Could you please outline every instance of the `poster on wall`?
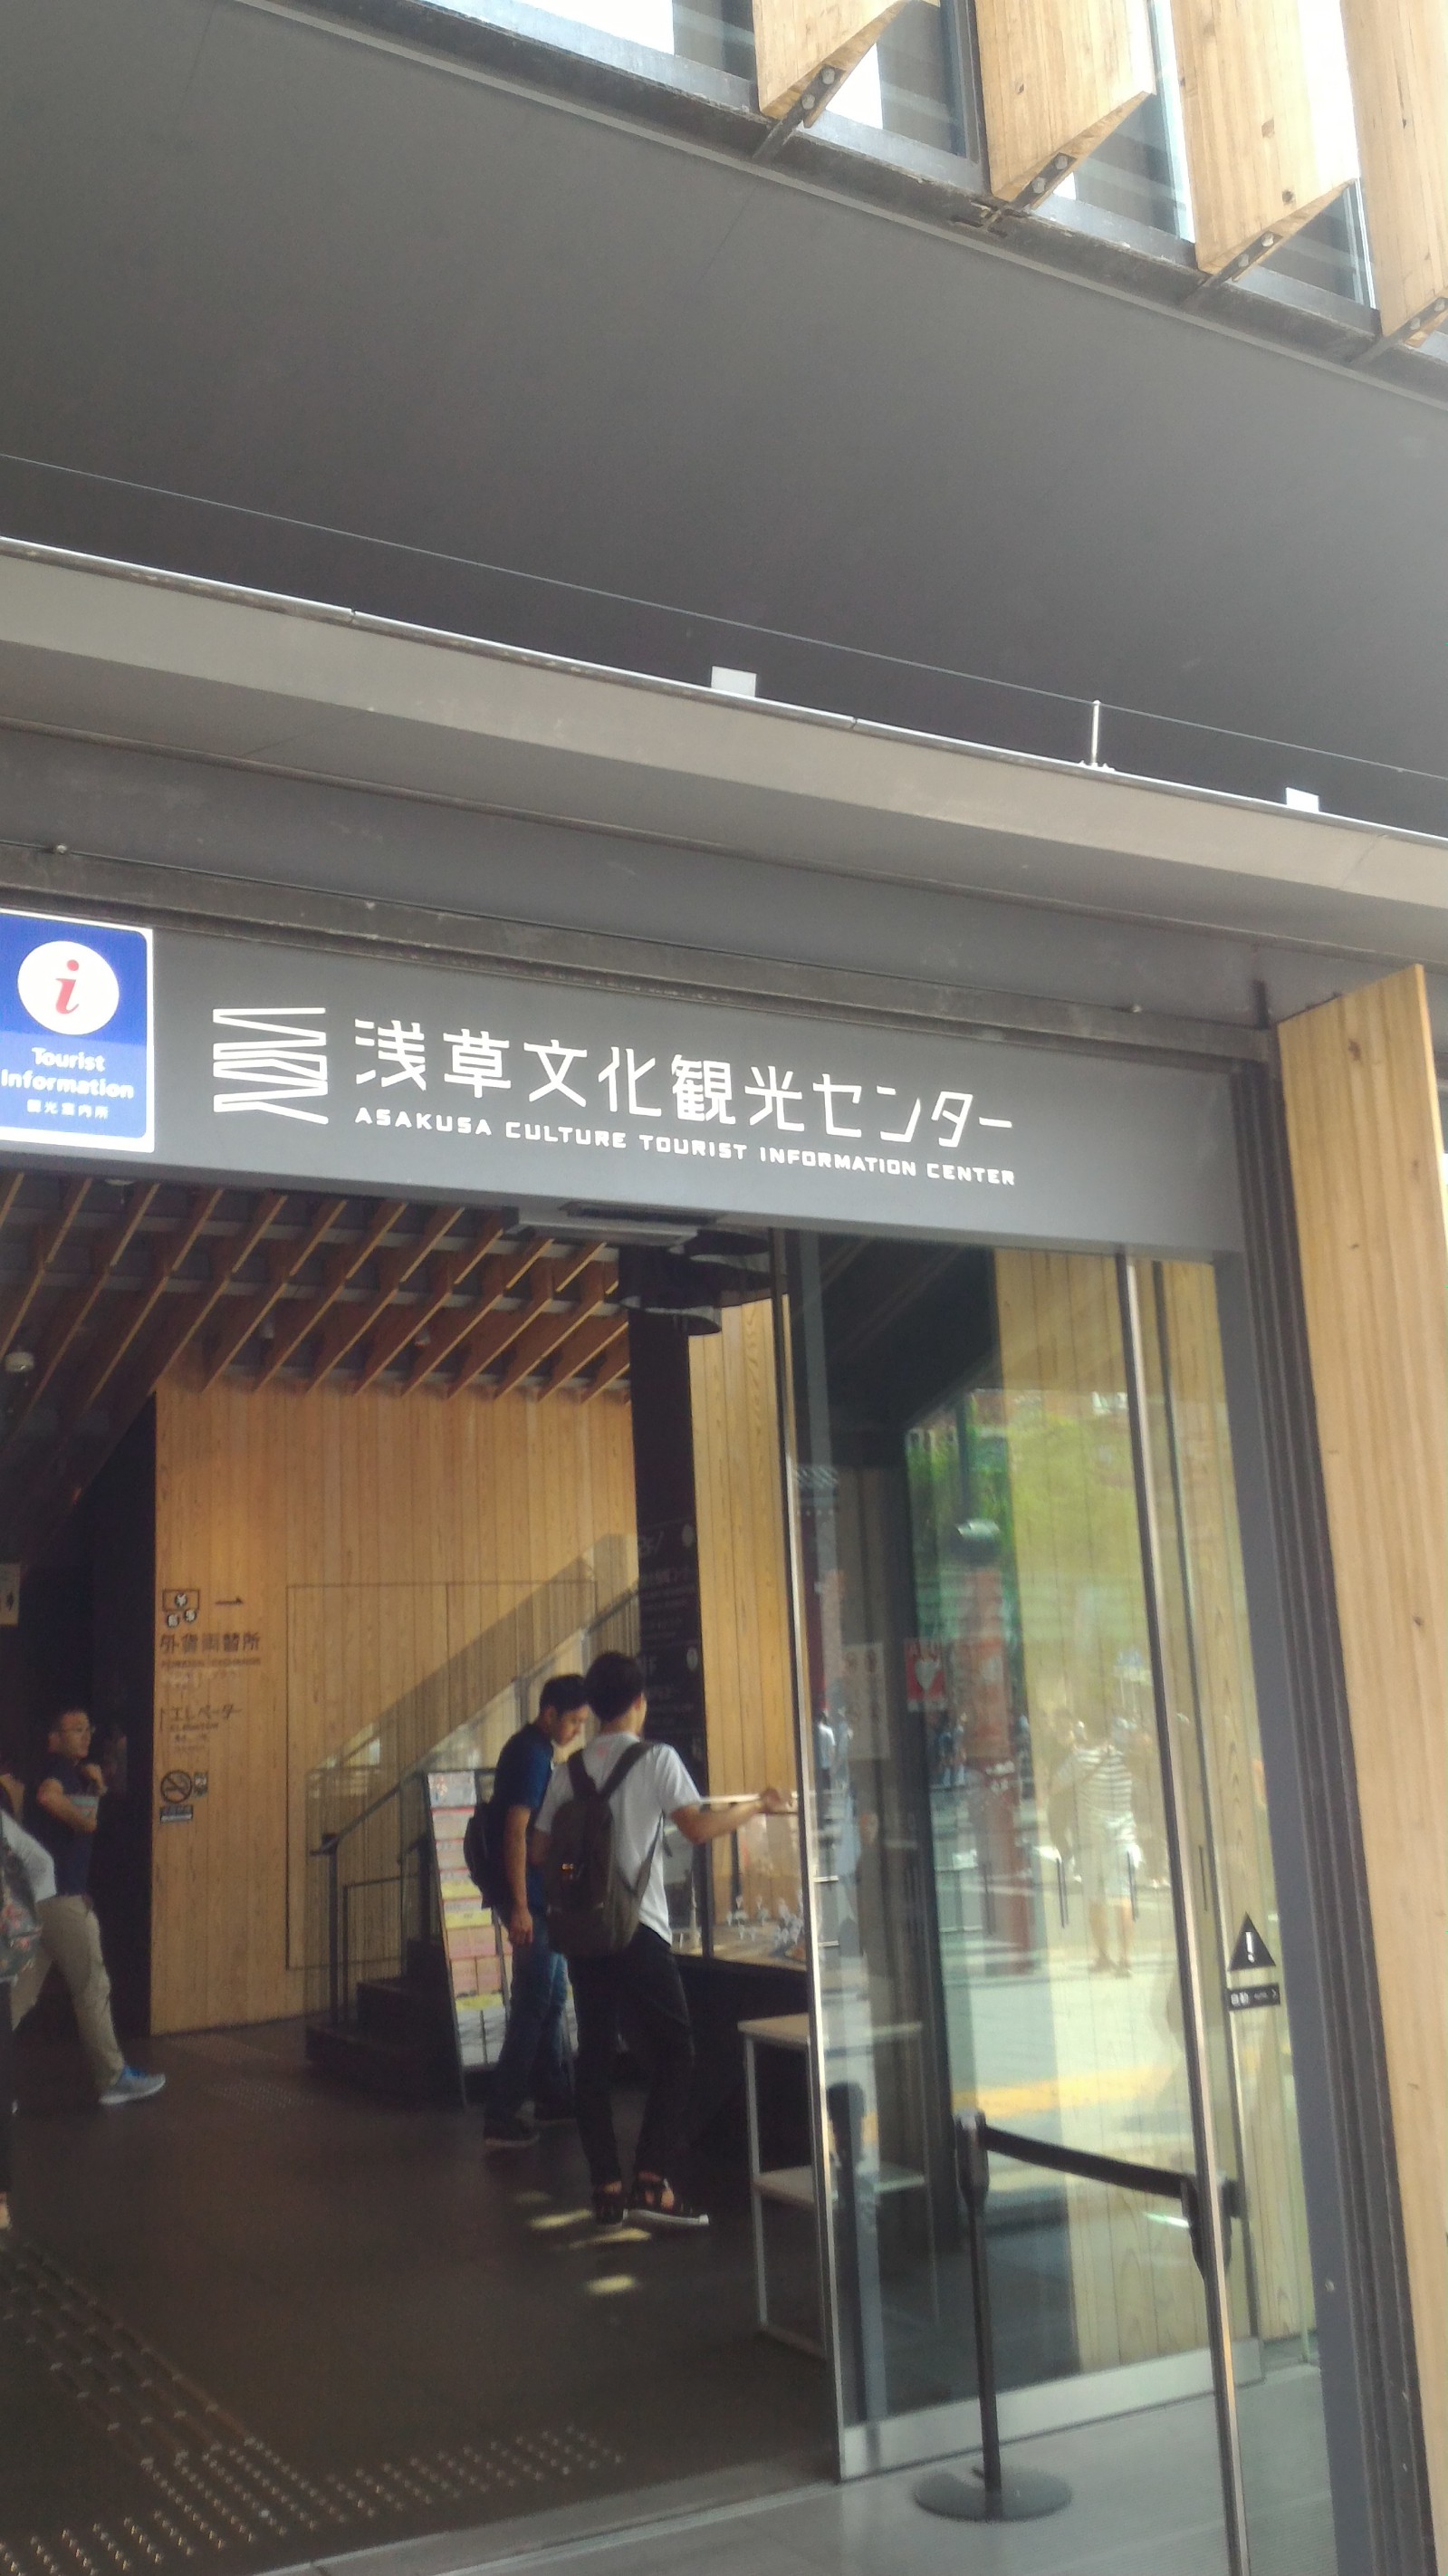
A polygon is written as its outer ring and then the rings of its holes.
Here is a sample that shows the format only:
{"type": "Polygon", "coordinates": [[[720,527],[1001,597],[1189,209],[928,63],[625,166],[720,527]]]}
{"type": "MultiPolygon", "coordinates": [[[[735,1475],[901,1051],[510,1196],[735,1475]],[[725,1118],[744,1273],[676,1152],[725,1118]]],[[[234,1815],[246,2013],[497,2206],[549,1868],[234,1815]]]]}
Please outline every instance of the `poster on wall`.
{"type": "Polygon", "coordinates": [[[228,1738],[246,1733],[248,1704],[265,1660],[260,1620],[237,1595],[210,1602],[198,1585],[171,1583],[160,1586],[155,1645],[156,1701],[156,1757],[159,1776],[190,1777],[206,1784],[201,1790],[161,1800],[162,1808],[174,1810],[186,1805],[190,1796],[208,1794],[210,1764],[222,1755],[228,1738]]]}

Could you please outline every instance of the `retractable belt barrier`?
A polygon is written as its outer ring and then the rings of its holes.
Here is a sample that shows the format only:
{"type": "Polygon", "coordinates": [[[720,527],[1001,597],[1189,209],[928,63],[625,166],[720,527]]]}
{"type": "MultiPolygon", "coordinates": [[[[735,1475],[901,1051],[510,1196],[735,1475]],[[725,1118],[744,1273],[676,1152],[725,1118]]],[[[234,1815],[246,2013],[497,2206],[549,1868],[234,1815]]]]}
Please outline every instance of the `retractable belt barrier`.
{"type": "MultiPolygon", "coordinates": [[[[1002,2467],[984,2213],[990,2186],[990,2152],[1052,2172],[1175,2202],[1186,2223],[1197,2268],[1203,2269],[1200,2190],[1196,2175],[1067,2147],[995,2126],[979,2111],[958,2115],[955,2125],[957,2179],[966,2214],[970,2248],[982,2450],[981,2464],[964,2478],[949,2470],[933,2471],[916,2484],[915,2500],[932,2513],[959,2520],[1005,2522],[1042,2517],[1069,2504],[1071,2491],[1065,2481],[1046,2472],[1002,2467]]],[[[1219,2181],[1226,2254],[1230,2257],[1232,2219],[1241,2217],[1241,2194],[1235,2177],[1219,2181]]]]}

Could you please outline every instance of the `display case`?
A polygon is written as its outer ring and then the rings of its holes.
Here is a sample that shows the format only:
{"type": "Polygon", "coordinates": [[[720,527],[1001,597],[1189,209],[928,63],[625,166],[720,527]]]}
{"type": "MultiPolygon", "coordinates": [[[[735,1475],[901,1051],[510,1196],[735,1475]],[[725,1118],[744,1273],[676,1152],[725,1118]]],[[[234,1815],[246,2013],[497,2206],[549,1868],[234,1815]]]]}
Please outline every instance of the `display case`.
{"type": "MultiPolygon", "coordinates": [[[[693,1846],[670,1824],[664,1831],[663,1864],[674,1947],[679,1953],[735,1962],[800,1969],[806,1958],[798,1814],[793,1812],[775,1816],[751,1815],[733,1833],[701,1846],[693,1846]]],[[[726,1800],[710,1800],[710,1806],[730,1803],[726,1800]]],[[[740,1798],[741,1811],[753,1802],[740,1798]]]]}

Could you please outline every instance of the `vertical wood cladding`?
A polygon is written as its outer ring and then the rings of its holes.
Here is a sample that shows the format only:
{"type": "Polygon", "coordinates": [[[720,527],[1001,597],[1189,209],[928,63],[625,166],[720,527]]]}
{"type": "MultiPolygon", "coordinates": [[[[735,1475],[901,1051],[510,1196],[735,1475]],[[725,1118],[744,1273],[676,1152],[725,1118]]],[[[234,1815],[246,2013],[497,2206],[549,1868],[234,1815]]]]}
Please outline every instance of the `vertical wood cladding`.
{"type": "Polygon", "coordinates": [[[1448,2547],[1448,1851],[1448,1242],[1444,1219],[1441,1128],[1423,975],[1417,967],[1291,1020],[1281,1030],[1281,1059],[1307,1324],[1378,1976],[1427,2450],[1440,2558],[1448,2547]]]}
{"type": "Polygon", "coordinates": [[[695,1493],[699,1539],[699,1577],[711,1788],[719,1795],[757,1790],[766,1783],[788,1790],[796,1783],[787,1581],[777,1424],[772,1315],[767,1303],[725,1311],[720,1335],[696,1341],[690,1347],[695,1493]]]}
{"type": "Polygon", "coordinates": [[[161,1609],[157,1633],[152,2009],[157,2032],[284,2016],[302,2009],[300,1924],[307,1770],[411,1693],[428,1694],[441,1733],[471,1712],[461,1701],[511,1677],[484,1670],[489,1636],[504,1660],[529,1627],[521,1612],[538,1587],[593,1571],[601,1601],[633,1581],[633,1493],[628,1405],[621,1401],[532,1403],[523,1395],[446,1404],[431,1397],[297,1390],[278,1382],[255,1394],[226,1379],[201,1392],[182,1367],[157,1390],[157,1595],[193,1593],[198,1616],[161,1609]],[[191,1815],[162,1822],[160,1800],[191,1815]]]}

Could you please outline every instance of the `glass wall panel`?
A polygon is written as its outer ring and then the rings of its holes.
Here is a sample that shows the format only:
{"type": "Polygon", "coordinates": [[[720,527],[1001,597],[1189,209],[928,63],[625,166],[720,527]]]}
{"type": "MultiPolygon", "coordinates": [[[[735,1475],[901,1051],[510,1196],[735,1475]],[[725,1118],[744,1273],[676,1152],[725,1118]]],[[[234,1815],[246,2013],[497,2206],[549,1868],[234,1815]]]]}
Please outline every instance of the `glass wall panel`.
{"type": "Polygon", "coordinates": [[[1167,1615],[1166,1651],[1173,1717],[1190,1820],[1191,1864],[1221,2165],[1239,2185],[1233,2286],[1237,2400],[1244,2486],[1253,2570],[1291,2569],[1294,2576],[1333,2576],[1336,2566],[1293,2067],[1214,1279],[1202,1264],[1159,1264],[1140,1267],[1142,1335],[1167,1615]]]}
{"type": "MultiPolygon", "coordinates": [[[[826,2083],[836,2159],[845,2168],[838,2273],[849,2421],[866,2422],[974,2393],[970,2279],[960,2240],[951,2159],[951,2114],[980,2108],[1002,2132],[1189,2174],[1193,2159],[1114,1272],[1105,1261],[831,1241],[799,1247],[793,1293],[801,1538],[815,1732],[831,1749],[816,1766],[816,1899],[825,1982],[826,2083]]],[[[989,2229],[1000,2382],[1007,2391],[1112,2371],[1122,2362],[1171,2364],[1163,2395],[1209,2387],[1204,2304],[1179,2201],[1049,2171],[1002,2149],[993,2154],[989,2229]]]]}
{"type": "MultiPolygon", "coordinates": [[[[1118,1264],[1074,1255],[823,1238],[793,1246],[789,1294],[801,1595],[814,1760],[809,1831],[844,2431],[875,2427],[875,2456],[925,2455],[931,2412],[976,2394],[971,2276],[954,2173],[954,2121],[985,2115],[990,2173],[986,2243],[1005,2430],[1116,2419],[1165,2403],[1180,2474],[1221,2493],[1207,2316],[1193,2218],[1199,2159],[1187,2054],[1197,2043],[1180,1961],[1170,1819],[1175,1814],[1203,1988],[1204,2053],[1222,2204],[1232,2218],[1227,2292],[1258,2566],[1333,2576],[1332,2544],[1288,2034],[1275,1963],[1280,1957],[1213,1278],[1204,1265],[1137,1266],[1167,1679],[1160,1705],[1153,1680],[1118,1264]],[[914,2416],[917,2428],[881,2451],[880,2431],[914,2416]]],[[[967,2419],[939,2417],[938,2444],[960,2447],[967,2419]]],[[[1200,2563],[1228,2566],[1225,2526],[1200,2563]]]]}

